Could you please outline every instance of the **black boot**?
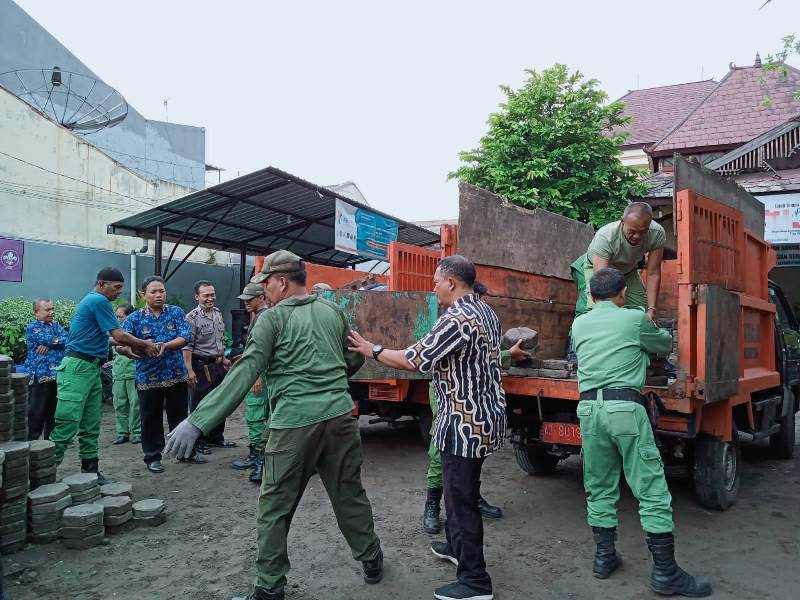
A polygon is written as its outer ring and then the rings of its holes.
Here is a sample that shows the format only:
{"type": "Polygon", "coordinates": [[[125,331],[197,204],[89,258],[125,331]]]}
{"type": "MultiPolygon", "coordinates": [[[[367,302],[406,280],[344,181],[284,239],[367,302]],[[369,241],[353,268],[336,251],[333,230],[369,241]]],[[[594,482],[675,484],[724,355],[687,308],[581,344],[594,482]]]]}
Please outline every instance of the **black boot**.
{"type": "Polygon", "coordinates": [[[710,582],[702,576],[695,577],[682,570],[677,564],[674,557],[674,537],[672,533],[652,533],[646,532],[646,541],[653,558],[654,565],[650,580],[650,589],[661,595],[671,595],[676,594],[691,597],[704,597],[710,595],[712,591],[710,582]]]}
{"type": "Polygon", "coordinates": [[[247,457],[236,459],[230,462],[233,469],[240,470],[245,470],[253,468],[255,466],[257,455],[255,448],[255,446],[251,444],[249,447],[249,453],[247,457]]]}
{"type": "Polygon", "coordinates": [[[616,528],[611,528],[591,527],[596,545],[596,552],[593,565],[593,573],[595,577],[602,579],[606,579],[617,569],[621,562],[622,558],[620,554],[616,552],[615,546],[616,534],[616,528]]]}
{"type": "Polygon", "coordinates": [[[254,467],[249,477],[250,481],[257,484],[261,484],[263,478],[264,464],[264,457],[263,453],[261,454],[257,454],[255,460],[254,467]]]}
{"type": "Polygon", "coordinates": [[[502,509],[496,506],[489,504],[481,495],[479,497],[478,507],[481,513],[484,518],[500,518],[503,516],[502,509]]]}
{"type": "Polygon", "coordinates": [[[230,600],[284,600],[285,595],[283,589],[276,591],[261,587],[255,587],[252,593],[245,597],[236,597],[230,600]]]}
{"type": "Polygon", "coordinates": [[[93,473],[97,474],[98,480],[99,485],[104,485],[108,482],[101,472],[99,472],[99,462],[97,458],[91,459],[81,459],[81,473],[93,473]]]}
{"type": "Polygon", "coordinates": [[[441,531],[440,510],[440,504],[442,496],[442,487],[437,488],[428,488],[423,518],[423,528],[425,532],[432,534],[437,534],[441,531]]]}

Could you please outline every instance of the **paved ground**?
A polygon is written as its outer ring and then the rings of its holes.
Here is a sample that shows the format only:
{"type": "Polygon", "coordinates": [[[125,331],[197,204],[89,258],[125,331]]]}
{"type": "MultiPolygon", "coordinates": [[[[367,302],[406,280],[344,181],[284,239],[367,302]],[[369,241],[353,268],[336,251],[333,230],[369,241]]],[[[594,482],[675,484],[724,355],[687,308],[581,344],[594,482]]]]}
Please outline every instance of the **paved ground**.
{"type": "MultiPolygon", "coordinates": [[[[111,544],[86,551],[65,550],[59,543],[34,547],[4,558],[5,584],[15,600],[39,600],[44,598],[154,600],[164,599],[221,600],[236,592],[248,592],[254,572],[256,488],[228,466],[228,461],[242,453],[240,449],[216,451],[206,466],[189,466],[166,461],[167,472],[152,476],[144,470],[139,447],[113,446],[110,407],[106,406],[101,464],[111,479],[134,482],[136,498],[158,497],[167,499],[168,523],[154,529],[142,529],[109,539],[111,544]]],[[[506,510],[504,519],[486,524],[486,556],[498,600],[614,598],[618,600],[657,598],[646,589],[650,562],[630,493],[622,496],[620,549],[626,558],[622,570],[603,583],[591,577],[590,564],[593,548],[585,517],[578,458],[568,460],[556,476],[544,479],[527,476],[516,465],[508,447],[486,462],[483,494],[506,510]]],[[[298,510],[289,542],[293,568],[287,600],[431,599],[433,588],[454,578],[451,564],[433,559],[428,550],[429,537],[420,530],[426,456],[413,428],[398,430],[378,425],[362,427],[365,459],[364,478],[386,554],[386,576],[379,586],[365,586],[337,527],[319,478],[314,478],[298,510]]],[[[725,513],[704,510],[695,503],[688,482],[672,481],[681,564],[709,576],[715,584],[715,598],[760,599],[795,599],[800,588],[800,460],[773,461],[760,451],[747,453],[739,502],[725,513]]],[[[244,443],[243,419],[238,412],[229,419],[229,436],[244,443]]],[[[68,453],[60,476],[78,470],[75,450],[68,453]]]]}

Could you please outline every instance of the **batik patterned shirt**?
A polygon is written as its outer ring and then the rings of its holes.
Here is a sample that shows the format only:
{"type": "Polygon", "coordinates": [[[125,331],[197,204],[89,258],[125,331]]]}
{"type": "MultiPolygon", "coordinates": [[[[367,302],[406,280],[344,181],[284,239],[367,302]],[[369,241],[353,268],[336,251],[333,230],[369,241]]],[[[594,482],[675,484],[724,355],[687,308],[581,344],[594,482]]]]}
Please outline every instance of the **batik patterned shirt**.
{"type": "Polygon", "coordinates": [[[458,299],[437,321],[429,333],[405,351],[406,359],[422,373],[432,372],[439,404],[433,432],[433,443],[439,449],[465,458],[482,458],[499,449],[504,441],[506,430],[505,398],[501,383],[500,323],[494,311],[475,294],[468,294],[458,299]]]}
{"type": "MultiPolygon", "coordinates": [[[[127,317],[123,327],[125,331],[138,338],[164,344],[182,336],[188,343],[191,337],[184,311],[179,307],[165,304],[159,316],[154,315],[148,307],[137,310],[127,317]]],[[[167,387],[188,380],[188,373],[182,355],[182,348],[172,350],[164,350],[159,358],[143,358],[135,362],[136,380],[137,388],[141,390],[159,387],[167,387]]]]}
{"type": "Polygon", "coordinates": [[[26,327],[25,334],[27,353],[25,365],[31,382],[45,383],[56,379],[56,369],[60,364],[64,356],[68,334],[64,327],[58,322],[46,323],[33,319],[26,327]],[[40,354],[36,351],[39,345],[48,347],[48,353],[40,354]]]}

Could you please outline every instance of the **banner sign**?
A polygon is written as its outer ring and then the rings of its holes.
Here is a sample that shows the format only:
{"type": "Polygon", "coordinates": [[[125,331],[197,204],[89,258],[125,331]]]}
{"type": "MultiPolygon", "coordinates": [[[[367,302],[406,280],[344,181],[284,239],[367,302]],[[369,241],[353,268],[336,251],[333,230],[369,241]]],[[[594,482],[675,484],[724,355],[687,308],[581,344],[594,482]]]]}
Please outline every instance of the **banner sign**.
{"type": "Polygon", "coordinates": [[[4,238],[0,238],[0,281],[18,282],[22,282],[24,247],[24,241],[4,238]]]}
{"type": "Polygon", "coordinates": [[[800,244],[800,193],[759,196],[758,199],[765,205],[765,240],[772,244],[800,244]]]}
{"type": "Polygon", "coordinates": [[[800,266],[800,244],[779,244],[772,247],[776,250],[777,257],[776,267],[795,267],[800,266]]]}
{"type": "Polygon", "coordinates": [[[398,225],[396,221],[382,216],[363,208],[352,205],[336,198],[335,235],[335,248],[341,251],[379,260],[388,260],[388,247],[391,242],[397,240],[398,234],[398,225]]]}

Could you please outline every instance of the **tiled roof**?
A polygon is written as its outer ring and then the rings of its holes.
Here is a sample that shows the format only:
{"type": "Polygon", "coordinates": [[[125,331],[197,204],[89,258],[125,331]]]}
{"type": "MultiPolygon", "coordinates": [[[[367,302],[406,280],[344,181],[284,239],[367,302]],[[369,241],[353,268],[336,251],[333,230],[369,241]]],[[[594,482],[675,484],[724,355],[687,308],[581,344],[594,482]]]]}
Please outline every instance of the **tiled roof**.
{"type": "MultiPolygon", "coordinates": [[[[800,169],[780,170],[777,178],[774,173],[767,171],[743,174],[732,177],[735,182],[751,194],[759,194],[794,191],[800,190],[800,169]]],[[[673,173],[655,173],[643,181],[651,188],[644,198],[650,199],[661,198],[671,198],[673,194],[673,173]]]]}
{"type": "Polygon", "coordinates": [[[800,88],[800,71],[788,66],[787,76],[777,72],[764,73],[760,67],[734,67],[702,102],[649,149],[650,154],[660,155],[693,148],[734,146],[742,144],[786,121],[800,111],[800,103],[793,93],[800,88]],[[772,101],[769,107],[763,105],[766,96],[772,101]]]}
{"type": "Polygon", "coordinates": [[[626,131],[630,133],[624,145],[629,146],[651,144],[659,140],[678,122],[682,119],[717,86],[717,82],[709,80],[630,91],[618,100],[625,104],[624,115],[631,117],[631,121],[627,126],[614,128],[613,132],[626,131]]]}

